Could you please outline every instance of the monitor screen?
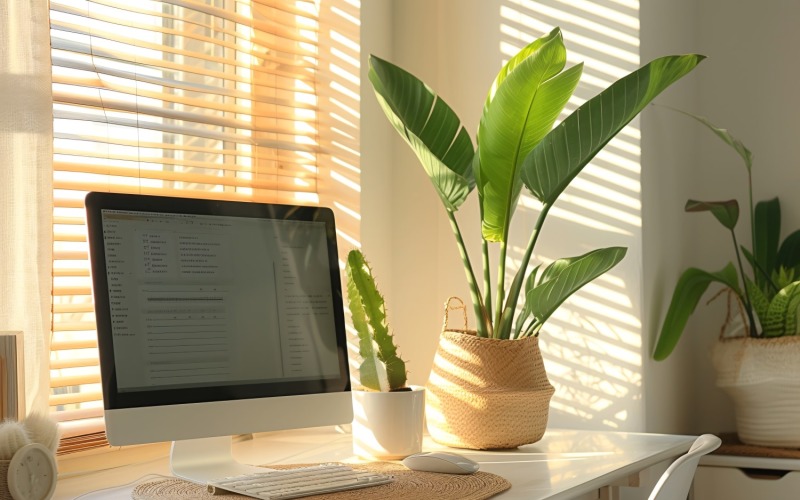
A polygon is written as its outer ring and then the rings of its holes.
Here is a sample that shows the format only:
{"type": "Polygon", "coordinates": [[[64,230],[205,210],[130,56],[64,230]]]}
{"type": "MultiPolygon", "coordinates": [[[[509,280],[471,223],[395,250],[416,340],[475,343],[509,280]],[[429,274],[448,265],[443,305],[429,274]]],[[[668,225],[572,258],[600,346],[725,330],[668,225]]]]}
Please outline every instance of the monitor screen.
{"type": "Polygon", "coordinates": [[[350,422],[351,414],[345,326],[333,212],[328,208],[101,193],[90,193],[86,199],[92,272],[107,433],[112,444],[176,440],[350,422]],[[321,403],[339,410],[337,417],[295,415],[321,403]],[[258,413],[243,417],[234,416],[236,412],[258,413]],[[345,396],[348,415],[339,412],[344,406],[345,396]]]}

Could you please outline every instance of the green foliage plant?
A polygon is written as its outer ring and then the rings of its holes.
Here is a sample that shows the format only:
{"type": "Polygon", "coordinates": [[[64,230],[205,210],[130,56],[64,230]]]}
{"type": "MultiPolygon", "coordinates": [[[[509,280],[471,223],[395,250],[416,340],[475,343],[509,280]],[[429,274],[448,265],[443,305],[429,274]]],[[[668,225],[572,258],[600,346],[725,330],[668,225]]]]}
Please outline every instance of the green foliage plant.
{"type": "Polygon", "coordinates": [[[371,54],[369,78],[378,100],[389,121],[416,154],[442,202],[456,240],[465,271],[479,336],[503,339],[515,339],[538,334],[547,319],[573,293],[617,264],[626,255],[625,247],[598,248],[583,255],[556,260],[547,267],[529,269],[530,260],[548,212],[562,192],[598,152],[658,94],[696,67],[704,57],[696,54],[660,57],[617,81],[579,107],[554,128],[555,121],[574,92],[582,73],[582,63],[566,69],[566,51],[560,29],[556,29],[527,45],[503,66],[489,89],[476,137],[477,148],[453,109],[427,85],[408,72],[371,54]],[[527,189],[542,205],[517,272],[509,286],[505,286],[507,253],[512,218],[523,188],[527,189]],[[455,214],[474,190],[479,195],[483,281],[479,284],[455,214]],[[488,245],[499,245],[494,299],[488,245]],[[525,306],[518,307],[521,295],[525,306]]]}
{"type": "Polygon", "coordinates": [[[362,252],[358,250],[350,250],[346,265],[348,305],[359,340],[359,352],[362,361],[359,368],[361,384],[368,389],[385,392],[406,389],[407,374],[405,363],[398,355],[393,336],[389,330],[384,299],[376,285],[372,271],[362,252]]]}
{"type": "Polygon", "coordinates": [[[780,204],[777,197],[753,205],[752,152],[727,130],[717,127],[705,118],[681,111],[685,115],[697,120],[733,149],[741,158],[746,169],[748,183],[751,250],[738,242],[735,230],[739,217],[739,205],[736,199],[721,201],[687,201],[685,208],[686,212],[710,212],[730,234],[736,261],[715,272],[709,272],[693,267],[685,270],[678,280],[663,324],[657,340],[653,356],[657,360],[664,360],[673,351],[683,332],[689,318],[694,312],[701,298],[712,283],[720,284],[735,297],[744,313],[748,337],[767,338],[800,334],[798,318],[800,314],[800,230],[796,230],[780,242],[781,217],[780,204]],[[749,264],[749,274],[745,272],[744,260],[749,264]]]}

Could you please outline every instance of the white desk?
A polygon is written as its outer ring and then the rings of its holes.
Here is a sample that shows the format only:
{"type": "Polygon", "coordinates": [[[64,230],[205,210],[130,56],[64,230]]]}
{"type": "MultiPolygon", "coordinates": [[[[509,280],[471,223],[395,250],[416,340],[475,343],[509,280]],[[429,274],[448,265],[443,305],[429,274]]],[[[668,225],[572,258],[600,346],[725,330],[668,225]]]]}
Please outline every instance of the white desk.
{"type": "MultiPolygon", "coordinates": [[[[512,488],[495,498],[504,500],[519,499],[570,499],[601,489],[605,486],[634,485],[639,472],[661,462],[672,459],[687,451],[695,439],[691,436],[550,429],[540,442],[513,450],[490,452],[454,450],[479,462],[482,470],[505,477],[512,483],[512,488]]],[[[356,461],[352,455],[350,436],[327,429],[309,430],[264,434],[251,441],[238,442],[234,446],[234,454],[239,461],[257,464],[273,464],[309,463],[329,461],[356,461]]],[[[121,468],[59,479],[54,500],[66,500],[96,489],[125,484],[150,473],[169,474],[167,458],[163,457],[149,463],[126,466],[121,468]]],[[[91,495],[87,499],[130,498],[129,489],[119,488],[99,496],[91,495]]],[[[426,439],[424,446],[425,451],[444,448],[426,439]]],[[[613,498],[615,490],[605,488],[606,498],[613,498]]]]}

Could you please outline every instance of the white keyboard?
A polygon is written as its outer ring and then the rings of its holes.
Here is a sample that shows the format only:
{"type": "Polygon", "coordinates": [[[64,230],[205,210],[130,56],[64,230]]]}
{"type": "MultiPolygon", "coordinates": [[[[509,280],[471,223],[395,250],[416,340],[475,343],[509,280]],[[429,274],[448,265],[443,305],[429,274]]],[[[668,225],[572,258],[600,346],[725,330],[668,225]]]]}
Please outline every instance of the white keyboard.
{"type": "Polygon", "coordinates": [[[219,489],[265,500],[291,499],[318,494],[375,486],[388,483],[394,480],[393,476],[366,471],[355,470],[345,465],[335,464],[321,464],[321,465],[281,470],[267,470],[259,473],[230,477],[208,483],[208,492],[217,494],[219,489]]]}

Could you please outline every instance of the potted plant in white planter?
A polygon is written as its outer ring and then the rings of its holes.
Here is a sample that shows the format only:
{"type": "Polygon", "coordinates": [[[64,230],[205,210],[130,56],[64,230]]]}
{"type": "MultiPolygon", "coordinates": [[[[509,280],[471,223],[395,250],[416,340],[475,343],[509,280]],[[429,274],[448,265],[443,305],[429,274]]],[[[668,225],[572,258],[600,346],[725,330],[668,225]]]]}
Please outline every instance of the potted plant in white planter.
{"type": "Polygon", "coordinates": [[[432,437],[441,444],[470,448],[510,448],[537,441],[544,433],[552,387],[547,380],[536,338],[546,321],[570,295],[617,264],[627,252],[622,247],[603,248],[541,266],[530,262],[547,215],[561,193],[599,151],[659,93],[696,67],[703,57],[695,54],[659,58],[624,77],[579,107],[558,125],[552,127],[579,82],[583,64],[566,69],[566,51],[560,30],[556,29],[525,47],[501,69],[490,88],[477,133],[477,149],[454,111],[427,85],[408,72],[374,55],[370,57],[369,79],[389,121],[417,155],[446,210],[464,267],[477,328],[471,333],[443,331],[427,390],[427,421],[432,437]],[[513,214],[523,187],[542,203],[535,227],[525,229],[531,237],[514,277],[506,283],[507,248],[513,214]],[[479,194],[482,274],[476,274],[455,214],[474,190],[479,194]],[[489,244],[500,245],[496,273],[491,275],[489,244]],[[513,426],[497,425],[502,422],[514,422],[513,426]]]}
{"type": "Polygon", "coordinates": [[[655,347],[654,358],[659,361],[667,358],[676,345],[701,298],[712,283],[721,285],[729,298],[728,312],[719,340],[713,348],[712,361],[717,372],[717,385],[731,396],[735,405],[737,432],[741,441],[748,444],[784,447],[800,447],[800,327],[800,230],[794,231],[781,241],[781,212],[778,197],[753,204],[752,185],[752,153],[726,130],[717,127],[704,118],[685,113],[702,123],[736,151],[743,160],[748,179],[750,236],[753,245],[749,248],[739,242],[735,230],[739,217],[739,205],[736,199],[720,201],[688,201],[684,210],[691,212],[710,212],[730,233],[736,265],[732,261],[719,271],[710,272],[696,268],[686,269],[678,280],[655,347]],[[740,328],[730,328],[733,323],[740,328]]]}
{"type": "Polygon", "coordinates": [[[354,452],[359,456],[376,459],[399,459],[421,451],[424,422],[424,388],[407,386],[407,372],[405,363],[400,357],[387,321],[384,298],[378,290],[369,264],[360,250],[350,250],[346,265],[348,306],[358,336],[361,361],[359,372],[361,387],[352,392],[354,408],[353,435],[354,452]]]}

